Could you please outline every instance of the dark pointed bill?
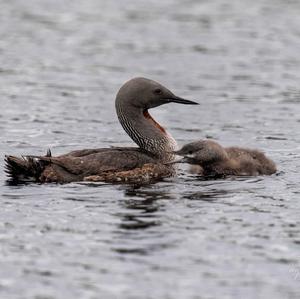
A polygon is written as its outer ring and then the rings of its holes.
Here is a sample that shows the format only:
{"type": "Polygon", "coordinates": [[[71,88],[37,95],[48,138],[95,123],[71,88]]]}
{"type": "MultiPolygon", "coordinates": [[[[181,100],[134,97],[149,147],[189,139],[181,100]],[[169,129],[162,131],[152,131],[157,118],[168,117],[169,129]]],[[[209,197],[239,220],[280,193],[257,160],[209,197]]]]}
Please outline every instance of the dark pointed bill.
{"type": "Polygon", "coordinates": [[[181,104],[192,105],[199,105],[199,103],[189,100],[184,99],[176,96],[173,97],[169,99],[171,103],[172,102],[181,104]]]}
{"type": "Polygon", "coordinates": [[[179,158],[175,160],[169,162],[163,163],[166,165],[174,164],[181,163],[185,163],[187,162],[187,158],[186,157],[183,157],[179,158]]]}
{"type": "Polygon", "coordinates": [[[183,157],[179,157],[176,159],[175,160],[164,163],[166,165],[174,164],[179,163],[183,163],[187,162],[188,157],[187,159],[186,155],[185,157],[183,153],[181,153],[181,150],[177,150],[179,151],[174,151],[168,152],[171,154],[180,155],[183,157]]]}
{"type": "Polygon", "coordinates": [[[179,159],[171,161],[165,162],[164,165],[170,165],[174,164],[181,163],[181,160],[184,158],[180,158],[182,159],[179,159]]]}
{"type": "Polygon", "coordinates": [[[170,152],[173,154],[182,156],[186,154],[182,151],[182,149],[179,150],[170,152]]]}

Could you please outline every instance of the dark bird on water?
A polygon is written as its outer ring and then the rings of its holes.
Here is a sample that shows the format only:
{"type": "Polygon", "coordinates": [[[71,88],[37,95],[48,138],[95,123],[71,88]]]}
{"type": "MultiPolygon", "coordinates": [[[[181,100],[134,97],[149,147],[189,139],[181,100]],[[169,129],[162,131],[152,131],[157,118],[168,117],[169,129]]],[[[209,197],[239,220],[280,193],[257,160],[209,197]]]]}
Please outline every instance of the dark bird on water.
{"type": "Polygon", "coordinates": [[[276,172],[276,167],[274,162],[268,158],[259,150],[236,147],[224,147],[212,140],[200,140],[185,145],[179,150],[172,153],[182,156],[184,157],[176,162],[187,163],[200,166],[198,171],[199,175],[206,177],[223,177],[229,175],[247,176],[266,175],[270,175],[276,172]]]}
{"type": "Polygon", "coordinates": [[[176,140],[159,124],[152,117],[147,110],[168,103],[191,104],[195,106],[195,102],[178,97],[165,87],[155,81],[144,78],[134,78],[125,83],[116,95],[115,106],[119,121],[126,132],[139,147],[122,147],[76,150],[63,155],[53,157],[49,150],[45,156],[35,156],[31,155],[19,157],[5,156],[7,174],[11,181],[16,183],[26,181],[43,183],[48,182],[65,183],[84,180],[114,182],[141,182],[158,179],[173,175],[174,167],[164,164],[173,160],[175,155],[169,154],[176,149],[176,140]]]}

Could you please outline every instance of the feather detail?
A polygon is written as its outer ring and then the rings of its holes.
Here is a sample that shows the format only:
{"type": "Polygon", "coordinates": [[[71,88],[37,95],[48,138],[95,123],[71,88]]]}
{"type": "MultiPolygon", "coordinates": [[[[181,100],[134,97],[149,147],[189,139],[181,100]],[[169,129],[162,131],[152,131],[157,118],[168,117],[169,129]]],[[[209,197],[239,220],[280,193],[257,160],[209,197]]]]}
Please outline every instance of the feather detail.
{"type": "MultiPolygon", "coordinates": [[[[50,159],[44,160],[43,157],[33,156],[23,156],[19,157],[11,156],[5,156],[5,164],[4,168],[7,175],[9,179],[9,181],[18,183],[19,182],[40,182],[40,177],[45,168],[45,166],[51,163],[50,159]]],[[[49,149],[45,157],[51,157],[51,152],[49,149]]]]}

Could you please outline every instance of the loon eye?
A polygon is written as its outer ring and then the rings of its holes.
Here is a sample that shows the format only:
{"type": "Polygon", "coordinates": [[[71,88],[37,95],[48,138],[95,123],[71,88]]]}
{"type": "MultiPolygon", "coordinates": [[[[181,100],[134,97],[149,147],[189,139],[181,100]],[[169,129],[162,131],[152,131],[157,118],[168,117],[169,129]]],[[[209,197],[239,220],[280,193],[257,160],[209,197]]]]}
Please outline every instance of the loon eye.
{"type": "Polygon", "coordinates": [[[156,88],[154,91],[154,93],[158,95],[162,94],[162,90],[160,88],[156,88]]]}
{"type": "Polygon", "coordinates": [[[194,153],[191,151],[188,152],[189,156],[190,155],[194,153]]]}

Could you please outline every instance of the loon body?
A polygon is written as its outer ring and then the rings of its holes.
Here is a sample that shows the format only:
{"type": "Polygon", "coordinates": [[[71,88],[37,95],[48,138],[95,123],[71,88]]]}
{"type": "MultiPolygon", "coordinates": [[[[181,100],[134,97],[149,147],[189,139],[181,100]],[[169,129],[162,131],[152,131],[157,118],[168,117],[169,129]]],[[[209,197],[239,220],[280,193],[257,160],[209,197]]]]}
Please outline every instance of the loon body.
{"type": "Polygon", "coordinates": [[[236,147],[224,147],[212,140],[201,140],[184,145],[179,151],[173,152],[184,157],[177,162],[185,162],[190,164],[199,166],[198,173],[203,176],[216,177],[223,177],[229,175],[249,176],[262,175],[270,175],[276,172],[276,166],[274,162],[268,158],[259,150],[236,147]]]}
{"type": "Polygon", "coordinates": [[[49,182],[64,183],[87,180],[95,181],[124,182],[132,182],[140,175],[144,175],[138,181],[142,182],[161,178],[172,175],[174,171],[172,166],[163,164],[173,160],[175,156],[170,153],[176,149],[176,142],[171,135],[152,118],[148,111],[150,109],[167,103],[194,104],[198,103],[186,100],[176,96],[169,90],[160,84],[152,80],[144,78],[134,78],[125,83],[120,89],[116,97],[115,106],[119,121],[126,132],[139,147],[126,147],[91,149],[78,150],[59,156],[53,157],[49,150],[45,156],[24,156],[20,157],[8,156],[5,157],[6,167],[6,171],[11,181],[18,182],[29,181],[43,183],[49,182]]]}

